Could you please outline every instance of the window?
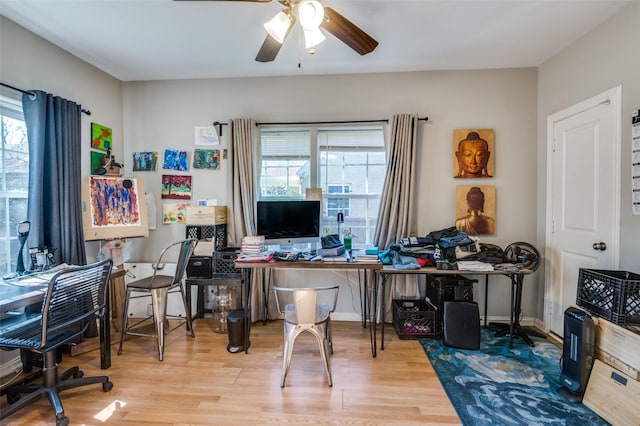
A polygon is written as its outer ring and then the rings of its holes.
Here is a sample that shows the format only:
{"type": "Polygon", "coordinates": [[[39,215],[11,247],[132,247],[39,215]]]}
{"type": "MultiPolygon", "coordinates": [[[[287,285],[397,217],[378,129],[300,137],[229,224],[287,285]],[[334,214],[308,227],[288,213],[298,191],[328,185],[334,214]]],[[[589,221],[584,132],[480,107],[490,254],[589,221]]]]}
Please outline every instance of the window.
{"type": "Polygon", "coordinates": [[[306,190],[310,185],[310,166],[311,156],[309,140],[311,134],[307,131],[273,131],[271,132],[263,132],[261,136],[262,156],[262,165],[260,175],[260,192],[262,200],[279,199],[304,199],[306,190]]]}
{"type": "MultiPolygon", "coordinates": [[[[350,213],[350,199],[346,198],[334,198],[327,196],[327,216],[337,216],[338,213],[341,212],[347,217],[350,213]]],[[[327,185],[327,194],[346,194],[350,193],[350,185],[327,185]]]]}
{"type": "Polygon", "coordinates": [[[330,128],[281,129],[261,128],[261,145],[260,196],[262,200],[285,199],[305,199],[306,188],[321,187],[323,196],[322,232],[345,234],[350,230],[354,238],[353,244],[356,249],[372,244],[386,167],[383,130],[381,126],[373,128],[369,125],[360,127],[330,128]],[[345,220],[338,230],[337,215],[341,211],[345,220]]]}
{"type": "Polygon", "coordinates": [[[27,134],[22,111],[22,104],[20,100],[0,95],[0,216],[3,224],[0,228],[0,272],[4,275],[15,270],[19,244],[17,237],[17,224],[27,219],[27,202],[29,169],[29,160],[27,134]]]}

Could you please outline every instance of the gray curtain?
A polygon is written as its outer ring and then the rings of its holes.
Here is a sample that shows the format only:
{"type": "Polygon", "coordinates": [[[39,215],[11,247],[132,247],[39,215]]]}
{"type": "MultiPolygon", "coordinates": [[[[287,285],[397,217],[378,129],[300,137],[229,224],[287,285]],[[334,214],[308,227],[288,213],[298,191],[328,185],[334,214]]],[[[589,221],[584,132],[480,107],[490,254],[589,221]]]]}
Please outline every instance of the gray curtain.
{"type": "MultiPolygon", "coordinates": [[[[418,122],[417,114],[397,114],[392,117],[390,135],[387,146],[387,166],[378,216],[378,220],[373,239],[375,244],[381,249],[385,249],[399,240],[403,237],[415,236],[417,231],[417,223],[415,211],[413,207],[415,196],[416,152],[416,145],[418,122]]],[[[400,276],[388,281],[386,288],[386,313],[375,320],[390,318],[390,311],[392,296],[391,291],[395,290],[396,295],[412,297],[418,294],[417,277],[404,277],[400,276]]],[[[379,305],[380,298],[374,302],[379,305]]]]}
{"type": "MultiPolygon", "coordinates": [[[[256,165],[255,150],[257,135],[255,119],[231,119],[228,123],[230,139],[228,155],[230,167],[227,193],[231,195],[228,204],[228,245],[234,247],[240,247],[243,237],[256,234],[254,207],[256,203],[256,165]]],[[[251,273],[252,284],[251,303],[251,313],[252,321],[256,321],[259,317],[263,292],[262,287],[262,271],[256,270],[251,273]]]]}
{"type": "Polygon", "coordinates": [[[83,232],[81,205],[81,106],[71,101],[37,90],[31,90],[36,96],[25,94],[22,99],[29,146],[29,175],[28,220],[32,223],[28,241],[28,247],[54,247],[56,263],[65,263],[77,265],[86,265],[86,256],[83,232]]]}

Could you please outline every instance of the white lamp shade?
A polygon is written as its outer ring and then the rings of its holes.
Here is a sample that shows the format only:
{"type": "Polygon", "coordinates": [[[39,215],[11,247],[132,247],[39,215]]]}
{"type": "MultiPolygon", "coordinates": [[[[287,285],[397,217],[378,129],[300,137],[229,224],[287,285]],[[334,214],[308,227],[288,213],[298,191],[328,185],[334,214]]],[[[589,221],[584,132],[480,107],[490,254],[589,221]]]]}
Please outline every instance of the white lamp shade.
{"type": "Polygon", "coordinates": [[[324,18],[324,10],[322,5],[318,1],[314,0],[306,0],[301,2],[298,6],[298,14],[301,26],[306,30],[318,29],[324,18]]]}
{"type": "Polygon", "coordinates": [[[308,49],[313,47],[323,42],[326,38],[319,28],[316,28],[311,30],[303,28],[305,39],[305,47],[308,49]]]}
{"type": "Polygon", "coordinates": [[[274,18],[268,22],[263,25],[268,34],[278,42],[281,44],[283,43],[289,28],[291,24],[291,20],[285,12],[281,11],[274,18]]]}

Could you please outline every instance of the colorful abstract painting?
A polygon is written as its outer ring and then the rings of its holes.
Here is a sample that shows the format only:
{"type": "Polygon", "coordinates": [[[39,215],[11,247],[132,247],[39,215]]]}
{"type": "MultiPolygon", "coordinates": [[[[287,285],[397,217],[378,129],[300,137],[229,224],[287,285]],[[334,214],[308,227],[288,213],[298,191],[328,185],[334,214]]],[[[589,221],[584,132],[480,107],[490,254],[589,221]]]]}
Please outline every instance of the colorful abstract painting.
{"type": "Polygon", "coordinates": [[[133,152],[133,171],[153,171],[157,170],[157,166],[158,152],[133,152]]]}
{"type": "Polygon", "coordinates": [[[106,162],[106,157],[104,152],[96,151],[92,150],[90,154],[91,156],[91,174],[95,174],[96,169],[101,166],[103,166],[106,162]]]}
{"type": "Polygon", "coordinates": [[[164,153],[163,169],[173,170],[178,171],[188,171],[187,153],[186,151],[174,150],[165,150],[164,153]]]}
{"type": "Polygon", "coordinates": [[[102,151],[106,151],[112,149],[112,129],[103,125],[95,123],[91,123],[91,147],[102,151]]]}
{"type": "Polygon", "coordinates": [[[180,203],[168,203],[163,205],[163,224],[186,223],[186,204],[180,203]]]}
{"type": "Polygon", "coordinates": [[[97,227],[103,227],[117,225],[141,225],[140,208],[140,201],[138,197],[136,180],[117,177],[91,177],[90,182],[90,190],[91,218],[92,226],[97,227]]]}
{"type": "Polygon", "coordinates": [[[190,200],[192,192],[192,176],[168,175],[162,175],[161,192],[161,197],[164,199],[181,199],[190,200]]]}
{"type": "Polygon", "coordinates": [[[213,149],[194,149],[193,168],[196,169],[219,169],[220,163],[220,151],[213,149]]]}

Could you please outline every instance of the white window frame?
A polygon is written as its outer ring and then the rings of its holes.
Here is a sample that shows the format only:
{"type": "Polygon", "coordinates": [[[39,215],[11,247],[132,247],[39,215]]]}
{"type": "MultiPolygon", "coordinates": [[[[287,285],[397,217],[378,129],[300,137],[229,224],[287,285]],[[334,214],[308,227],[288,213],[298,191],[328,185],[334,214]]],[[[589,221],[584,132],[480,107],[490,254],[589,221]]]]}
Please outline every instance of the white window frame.
{"type": "MultiPolygon", "coordinates": [[[[0,264],[5,265],[0,272],[4,275],[12,271],[15,267],[19,248],[17,234],[17,228],[11,225],[11,215],[10,200],[18,198],[24,199],[28,199],[28,178],[27,181],[27,187],[22,190],[11,189],[7,187],[7,174],[16,172],[7,167],[7,153],[15,150],[7,148],[4,133],[4,124],[0,123],[0,174],[1,178],[0,187],[0,203],[3,203],[2,222],[4,237],[0,237],[0,243],[3,247],[4,258],[0,264]]],[[[11,94],[2,92],[0,95],[0,115],[18,120],[24,121],[22,102],[19,97],[11,94]]],[[[15,218],[14,224],[27,219],[25,211],[25,217],[15,218]]],[[[26,155],[28,156],[28,145],[26,155]]]]}
{"type": "MultiPolygon", "coordinates": [[[[338,150],[342,152],[378,152],[386,154],[384,143],[385,128],[381,125],[374,126],[368,124],[364,125],[334,126],[329,127],[297,126],[286,128],[264,125],[260,126],[261,136],[261,142],[258,146],[259,169],[258,174],[258,199],[262,200],[279,199],[305,199],[305,187],[320,187],[323,156],[332,150],[338,150]],[[289,132],[308,132],[309,144],[309,181],[296,196],[281,196],[262,193],[262,174],[264,170],[264,160],[271,159],[291,160],[302,158],[296,155],[290,155],[286,149],[281,149],[278,156],[263,152],[262,141],[263,136],[268,133],[289,132]],[[336,145],[332,145],[325,135],[333,133],[353,132],[354,136],[353,141],[346,140],[336,145]],[[373,131],[378,138],[375,146],[368,145],[359,138],[356,132],[366,132],[373,131]]],[[[367,184],[364,193],[355,193],[350,190],[354,187],[352,182],[331,183],[322,188],[323,203],[323,215],[321,225],[323,232],[344,234],[348,227],[348,223],[339,227],[335,215],[327,215],[328,199],[349,199],[349,210],[345,213],[347,223],[351,209],[351,200],[362,199],[380,202],[382,187],[379,188],[380,193],[369,193],[369,176],[362,176],[358,178],[366,179],[367,184]],[[348,186],[350,193],[328,193],[327,187],[336,185],[348,186]]],[[[366,228],[363,238],[354,239],[354,248],[361,248],[372,243],[373,232],[376,225],[377,211],[373,213],[374,220],[368,220],[362,227],[366,228]]],[[[373,165],[386,167],[386,158],[384,164],[375,163],[373,165]]],[[[372,217],[370,211],[366,218],[372,217]]],[[[325,177],[324,182],[328,182],[325,177]]],[[[368,161],[366,165],[368,170],[368,161]]]]}

